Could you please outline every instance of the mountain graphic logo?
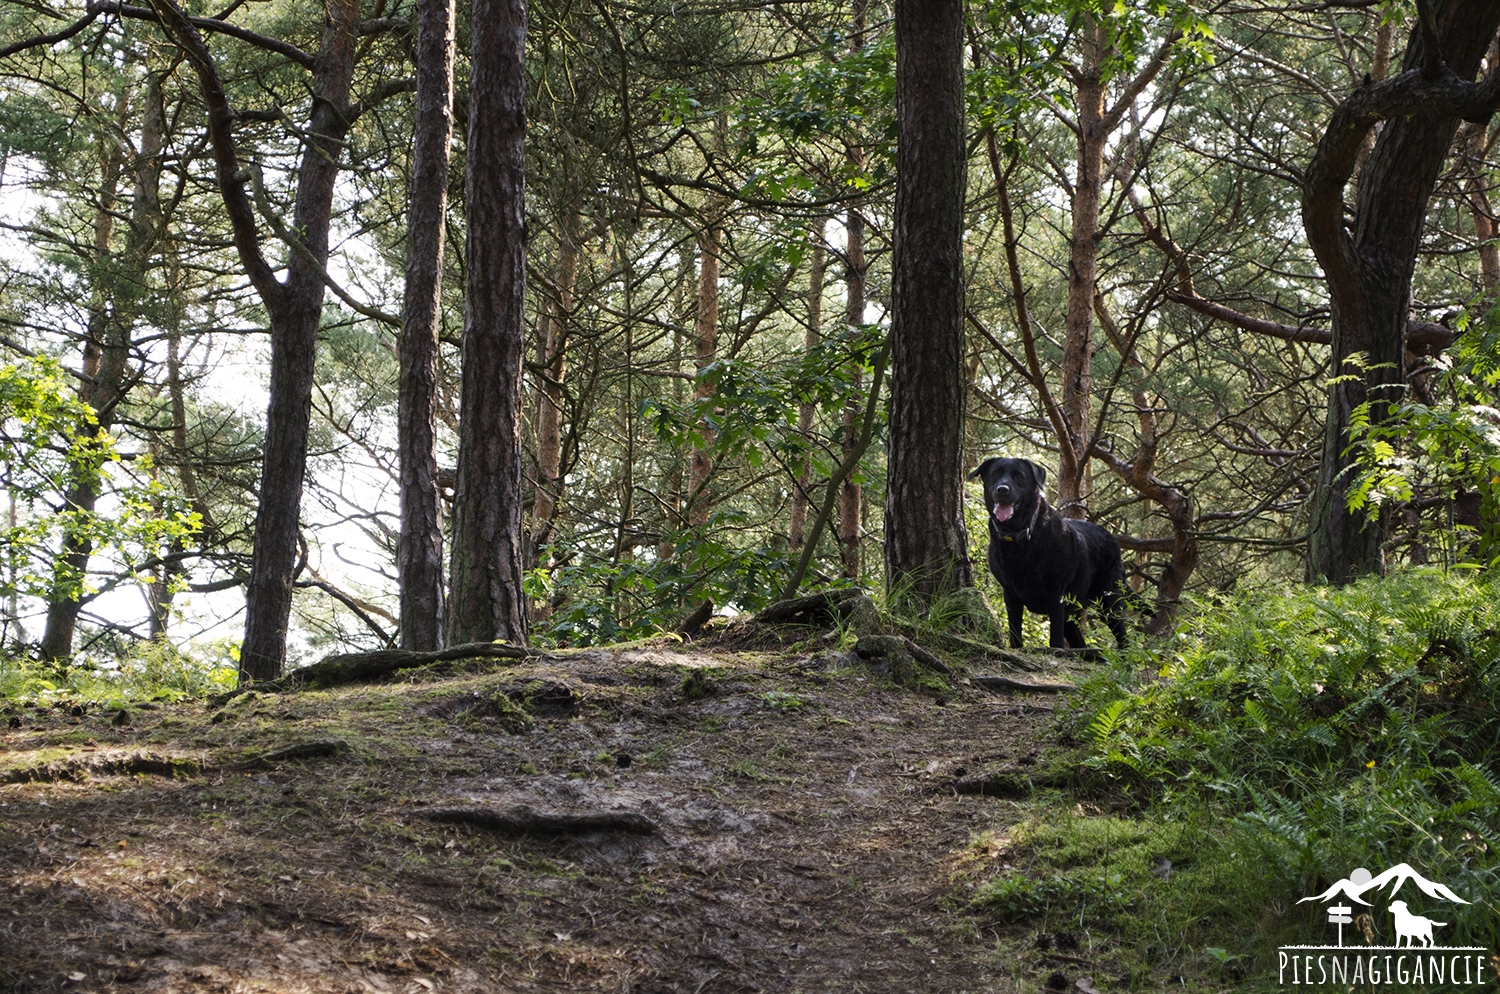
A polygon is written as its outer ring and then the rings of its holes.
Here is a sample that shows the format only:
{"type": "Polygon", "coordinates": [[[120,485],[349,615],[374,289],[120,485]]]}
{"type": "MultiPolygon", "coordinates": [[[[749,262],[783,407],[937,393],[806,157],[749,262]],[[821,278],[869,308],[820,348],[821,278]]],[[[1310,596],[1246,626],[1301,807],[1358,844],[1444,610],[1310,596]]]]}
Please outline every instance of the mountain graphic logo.
{"type": "Polygon", "coordinates": [[[1362,905],[1371,905],[1363,896],[1372,891],[1378,892],[1394,881],[1388,896],[1393,897],[1408,880],[1426,896],[1460,904],[1472,903],[1463,899],[1443,884],[1429,881],[1407,863],[1401,863],[1378,875],[1372,875],[1369,870],[1362,867],[1351,872],[1349,877],[1339,880],[1323,893],[1303,898],[1298,903],[1313,901],[1325,902],[1341,896],[1362,905]]]}
{"type": "Polygon", "coordinates": [[[1491,966],[1489,950],[1482,946],[1444,944],[1440,940],[1449,930],[1463,934],[1464,928],[1454,923],[1465,914],[1456,905],[1473,905],[1444,884],[1431,881],[1405,862],[1376,875],[1361,866],[1319,893],[1297,901],[1325,903],[1328,923],[1338,927],[1336,944],[1298,944],[1278,947],[1277,984],[1328,986],[1344,991],[1386,983],[1420,991],[1431,985],[1438,990],[1487,986],[1486,978],[1500,966],[1491,966]],[[1432,918],[1413,910],[1408,900],[1419,906],[1447,901],[1448,911],[1437,910],[1432,918]],[[1345,925],[1356,927],[1355,945],[1345,946],[1345,925]],[[1386,911],[1376,909],[1376,898],[1386,911]]]}

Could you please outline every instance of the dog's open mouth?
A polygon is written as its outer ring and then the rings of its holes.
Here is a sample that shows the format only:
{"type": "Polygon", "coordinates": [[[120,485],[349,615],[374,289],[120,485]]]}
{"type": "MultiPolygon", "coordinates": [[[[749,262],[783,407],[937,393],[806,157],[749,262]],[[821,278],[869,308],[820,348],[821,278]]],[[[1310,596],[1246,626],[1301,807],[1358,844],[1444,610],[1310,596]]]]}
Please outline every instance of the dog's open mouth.
{"type": "Polygon", "coordinates": [[[1007,505],[997,503],[994,507],[992,512],[995,519],[999,522],[1005,522],[1013,515],[1015,508],[1014,504],[1007,505]]]}

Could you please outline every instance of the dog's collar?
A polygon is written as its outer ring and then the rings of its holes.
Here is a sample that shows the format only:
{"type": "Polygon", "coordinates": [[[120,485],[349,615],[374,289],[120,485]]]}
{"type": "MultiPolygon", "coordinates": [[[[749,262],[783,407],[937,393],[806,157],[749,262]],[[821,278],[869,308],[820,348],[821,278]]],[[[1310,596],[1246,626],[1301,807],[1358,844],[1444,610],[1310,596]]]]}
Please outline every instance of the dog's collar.
{"type": "Polygon", "coordinates": [[[1030,541],[1039,515],[1045,504],[1045,500],[1039,494],[1025,532],[1013,534],[1006,534],[1001,531],[991,516],[991,529],[997,539],[1010,543],[1019,540],[1030,541]]]}

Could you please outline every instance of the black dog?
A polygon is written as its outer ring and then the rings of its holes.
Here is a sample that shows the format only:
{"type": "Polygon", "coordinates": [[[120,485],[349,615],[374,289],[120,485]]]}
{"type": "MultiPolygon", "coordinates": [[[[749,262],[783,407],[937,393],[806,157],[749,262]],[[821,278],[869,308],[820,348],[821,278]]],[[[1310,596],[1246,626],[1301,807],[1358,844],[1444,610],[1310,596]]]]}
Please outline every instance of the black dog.
{"type": "Polygon", "coordinates": [[[1119,543],[1106,529],[1090,522],[1065,518],[1047,504],[1043,493],[1046,469],[1025,459],[990,458],[969,477],[983,480],[989,530],[988,566],[1003,589],[1011,648],[1021,648],[1023,608],[1050,617],[1050,647],[1085,647],[1078,621],[1086,604],[1100,601],[1106,622],[1120,647],[1125,645],[1123,570],[1119,543]]]}

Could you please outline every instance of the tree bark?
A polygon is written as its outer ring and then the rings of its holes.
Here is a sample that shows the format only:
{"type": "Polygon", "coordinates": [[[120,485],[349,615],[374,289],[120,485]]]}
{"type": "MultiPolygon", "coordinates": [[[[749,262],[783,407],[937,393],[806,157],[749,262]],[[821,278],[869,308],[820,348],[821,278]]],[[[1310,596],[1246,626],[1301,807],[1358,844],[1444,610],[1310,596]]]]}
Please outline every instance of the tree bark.
{"type": "Polygon", "coordinates": [[[417,8],[417,77],[408,234],[410,243],[406,265],[398,408],[398,441],[400,468],[400,532],[397,567],[400,590],[400,646],[407,650],[428,651],[441,648],[444,616],[443,543],[436,448],[436,415],[441,297],[454,90],[454,0],[419,0],[417,8]]]}
{"type": "MultiPolygon", "coordinates": [[[[167,345],[167,400],[171,418],[170,440],[165,446],[153,444],[161,453],[155,456],[160,467],[172,466],[179,481],[182,495],[199,517],[199,537],[213,532],[215,521],[212,511],[202,499],[194,468],[187,457],[186,404],[182,374],[181,337],[185,306],[180,257],[174,254],[169,257],[166,291],[168,314],[166,329],[167,345]]],[[[148,594],[149,624],[148,638],[154,639],[165,636],[170,622],[177,584],[188,574],[188,568],[184,562],[188,544],[181,535],[171,541],[167,551],[167,560],[156,570],[148,594]]]]}
{"type": "Polygon", "coordinates": [[[1086,518],[1088,494],[1088,444],[1092,429],[1090,414],[1092,385],[1092,305],[1097,282],[1099,221],[1106,145],[1112,129],[1105,126],[1106,100],[1103,66],[1110,49],[1110,32],[1105,20],[1086,14],[1080,31],[1081,59],[1074,76],[1077,117],[1075,174],[1072,194],[1069,263],[1062,361],[1061,412],[1071,444],[1062,448],[1057,480],[1057,508],[1065,517],[1086,518]]]}
{"type": "Polygon", "coordinates": [[[1496,109],[1500,73],[1480,84],[1470,83],[1500,24],[1500,5],[1483,0],[1452,0],[1419,5],[1419,20],[1408,41],[1402,72],[1387,80],[1361,85],[1336,109],[1305,174],[1302,215],[1309,242],[1326,277],[1332,320],[1331,368],[1336,377],[1351,374],[1331,385],[1318,487],[1313,502],[1306,572],[1308,580],[1341,584],[1382,570],[1383,525],[1346,504],[1355,458],[1349,451],[1351,421],[1357,408],[1368,401],[1371,424],[1383,423],[1406,386],[1405,362],[1412,276],[1428,203],[1461,119],[1484,118],[1496,109]],[[1346,227],[1343,192],[1360,158],[1365,137],[1376,122],[1385,121],[1381,134],[1359,170],[1352,224],[1346,227]],[[1348,361],[1358,354],[1366,357],[1358,366],[1348,361]]]}
{"type": "MultiPolygon", "coordinates": [[[[845,323],[850,330],[862,326],[865,321],[867,263],[865,249],[865,222],[863,216],[855,206],[849,210],[846,220],[846,255],[848,266],[845,277],[846,298],[845,323]]],[[[840,498],[839,543],[842,572],[846,578],[858,578],[862,569],[861,545],[864,496],[862,483],[852,474],[844,481],[840,498]]],[[[861,386],[862,368],[857,362],[849,365],[851,393],[843,412],[843,457],[848,460],[854,448],[859,414],[857,394],[861,386]]],[[[852,11],[849,47],[851,55],[857,55],[864,49],[868,5],[867,0],[855,0],[852,11]]],[[[857,174],[864,171],[864,149],[857,121],[845,155],[849,165],[857,174]]]]}
{"type": "Polygon", "coordinates": [[[1181,36],[1170,31],[1144,66],[1122,83],[1119,94],[1110,105],[1104,66],[1117,54],[1116,27],[1108,18],[1086,15],[1080,32],[1081,62],[1071,73],[1076,93],[1076,155],[1072,194],[1070,252],[1063,349],[1060,413],[1068,441],[1060,446],[1057,507],[1065,517],[1087,518],[1091,463],[1095,441],[1091,412],[1094,299],[1097,283],[1103,185],[1108,175],[1107,155],[1114,135],[1137,98],[1161,73],[1181,36]]]}
{"type": "Polygon", "coordinates": [[[550,539],[562,487],[563,412],[564,386],[567,374],[567,347],[582,237],[576,213],[571,207],[565,212],[553,269],[557,296],[548,299],[544,307],[539,335],[541,348],[540,360],[543,370],[537,413],[537,467],[536,490],[532,513],[530,562],[535,566],[545,562],[544,548],[550,539]]]}
{"type": "MultiPolygon", "coordinates": [[[[865,317],[865,280],[867,267],[864,244],[864,220],[857,210],[850,210],[846,222],[846,245],[847,259],[845,324],[852,330],[864,324],[865,317]]],[[[861,571],[860,541],[862,533],[863,487],[852,473],[843,483],[840,496],[839,543],[842,572],[846,578],[857,578],[861,571]]],[[[846,461],[854,450],[859,416],[858,392],[862,385],[862,367],[856,362],[849,365],[850,393],[843,412],[843,455],[846,461]]]]}
{"type": "MultiPolygon", "coordinates": [[[[114,390],[123,378],[124,343],[114,341],[121,327],[111,316],[106,270],[110,260],[115,206],[122,163],[119,148],[110,136],[100,147],[99,211],[94,220],[95,286],[91,295],[81,368],[87,378],[80,387],[81,398],[98,416],[113,406],[114,390]]],[[[38,651],[43,659],[56,660],[70,656],[81,604],[81,585],[92,551],[92,542],[87,536],[65,529],[58,559],[54,567],[53,593],[38,651]]],[[[82,470],[63,496],[64,507],[71,512],[92,516],[98,499],[96,475],[82,470]]],[[[111,420],[107,417],[96,425],[82,425],[83,431],[107,430],[111,420]]]]}
{"type": "Polygon", "coordinates": [[[359,37],[358,0],[329,0],[325,7],[327,20],[312,82],[313,102],[295,196],[292,228],[302,245],[288,251],[287,276],[271,312],[270,393],[250,577],[246,593],[246,626],[240,661],[242,679],[258,681],[277,677],[284,667],[300,525],[300,506],[306,470],[317,337],[321,321],[333,195],[345,138],[354,120],[349,98],[359,37]]]}
{"type": "MultiPolygon", "coordinates": [[[[822,337],[822,310],[825,282],[827,249],[825,239],[827,219],[819,218],[812,223],[809,240],[810,258],[807,303],[807,324],[804,339],[804,351],[809,352],[818,345],[822,337]]],[[[802,457],[795,479],[791,498],[788,544],[790,551],[799,552],[804,546],[810,497],[812,460],[809,452],[802,457]]],[[[805,445],[811,446],[812,426],[817,404],[812,399],[799,402],[798,432],[805,445]]]]}
{"type": "MultiPolygon", "coordinates": [[[[719,290],[720,267],[724,233],[723,216],[728,204],[718,194],[711,194],[705,208],[703,226],[699,234],[700,271],[695,326],[695,364],[700,374],[695,386],[695,401],[701,404],[714,395],[714,384],[701,375],[701,371],[715,361],[718,346],[719,290]]],[[[694,446],[689,458],[689,523],[694,526],[707,524],[711,503],[706,493],[713,462],[711,451],[715,434],[706,421],[700,428],[704,444],[694,446]]],[[[720,124],[718,131],[728,125],[720,124]]]]}
{"type": "Polygon", "coordinates": [[[522,585],[524,558],[521,422],[525,279],[524,226],[524,46],[528,17],[524,0],[475,0],[467,161],[485,166],[467,170],[467,295],[463,346],[460,427],[447,636],[449,644],[498,640],[524,645],[527,637],[526,602],[522,585]]]}
{"type": "Polygon", "coordinates": [[[962,510],[963,443],[965,422],[963,221],[965,185],[964,100],[962,67],[964,14],[962,0],[896,0],[895,16],[898,147],[892,283],[892,360],[888,476],[885,521],[887,585],[892,598],[921,608],[973,582],[962,510]]]}
{"type": "MultiPolygon", "coordinates": [[[[95,226],[95,285],[83,358],[83,372],[91,378],[82,385],[81,394],[98,419],[89,432],[107,432],[115,422],[117,408],[125,393],[131,333],[160,224],[159,183],[166,128],[160,75],[154,74],[147,79],[143,101],[139,147],[131,168],[134,177],[132,203],[123,251],[117,258],[112,250],[114,200],[124,164],[120,147],[111,136],[101,154],[100,214],[95,226]]],[[[49,602],[45,628],[38,650],[43,659],[54,660],[70,656],[83,599],[76,585],[86,574],[94,543],[85,533],[66,531],[59,557],[60,578],[71,590],[49,602]]],[[[90,518],[96,511],[100,482],[96,473],[84,471],[64,495],[66,509],[90,518]]],[[[130,108],[128,98],[120,103],[120,124],[123,130],[130,108]]]]}
{"type": "MultiPolygon", "coordinates": [[[[1466,124],[1467,137],[1463,142],[1464,167],[1468,173],[1464,187],[1474,225],[1480,263],[1481,285],[1487,290],[1493,290],[1500,282],[1500,248],[1495,241],[1497,234],[1496,216],[1489,197],[1490,182],[1485,161],[1485,148],[1488,129],[1485,124],[1466,124]]],[[[1487,59],[1492,72],[1500,62],[1500,51],[1493,43],[1487,59]]]]}

